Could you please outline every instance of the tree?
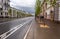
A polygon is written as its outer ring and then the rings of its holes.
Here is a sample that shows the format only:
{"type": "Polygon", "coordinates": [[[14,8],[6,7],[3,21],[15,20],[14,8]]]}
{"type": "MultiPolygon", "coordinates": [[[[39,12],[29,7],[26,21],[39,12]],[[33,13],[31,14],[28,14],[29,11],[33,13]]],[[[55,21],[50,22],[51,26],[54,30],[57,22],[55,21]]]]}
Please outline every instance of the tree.
{"type": "Polygon", "coordinates": [[[50,4],[50,1],[49,0],[45,0],[47,4],[50,4]]]}
{"type": "Polygon", "coordinates": [[[40,0],[36,0],[35,11],[35,16],[36,16],[41,13],[42,9],[41,8],[41,1],[40,0]]]}
{"type": "Polygon", "coordinates": [[[46,2],[47,3],[53,6],[53,8],[56,4],[56,1],[58,0],[52,0],[48,1],[50,0],[45,0],[46,2]]]}
{"type": "Polygon", "coordinates": [[[58,0],[55,0],[51,2],[51,5],[54,7],[56,5],[56,1],[58,0]]]}

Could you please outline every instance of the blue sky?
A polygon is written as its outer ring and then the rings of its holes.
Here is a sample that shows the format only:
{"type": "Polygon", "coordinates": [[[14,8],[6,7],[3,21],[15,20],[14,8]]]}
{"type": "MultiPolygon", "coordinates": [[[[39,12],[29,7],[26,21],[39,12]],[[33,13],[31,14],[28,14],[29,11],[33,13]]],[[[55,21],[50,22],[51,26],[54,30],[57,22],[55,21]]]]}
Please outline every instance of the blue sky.
{"type": "Polygon", "coordinates": [[[10,3],[11,7],[13,7],[24,10],[28,12],[33,12],[34,12],[35,2],[37,0],[10,0],[11,2],[10,3]],[[30,10],[31,11],[29,11],[29,10],[30,10]]]}

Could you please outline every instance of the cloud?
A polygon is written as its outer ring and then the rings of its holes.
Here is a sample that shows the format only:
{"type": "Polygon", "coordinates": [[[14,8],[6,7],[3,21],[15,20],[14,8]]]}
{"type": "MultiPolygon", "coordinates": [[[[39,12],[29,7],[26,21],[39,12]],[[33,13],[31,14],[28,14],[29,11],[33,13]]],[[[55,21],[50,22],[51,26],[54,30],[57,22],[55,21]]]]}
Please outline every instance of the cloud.
{"type": "Polygon", "coordinates": [[[34,9],[35,5],[35,1],[37,0],[10,0],[11,2],[10,3],[11,7],[15,7],[15,8],[23,10],[29,12],[34,13],[36,11],[34,9]]]}
{"type": "Polygon", "coordinates": [[[23,6],[30,7],[34,7],[35,3],[35,0],[11,0],[10,4],[11,3],[10,5],[13,6],[11,5],[16,6],[23,6]]]}

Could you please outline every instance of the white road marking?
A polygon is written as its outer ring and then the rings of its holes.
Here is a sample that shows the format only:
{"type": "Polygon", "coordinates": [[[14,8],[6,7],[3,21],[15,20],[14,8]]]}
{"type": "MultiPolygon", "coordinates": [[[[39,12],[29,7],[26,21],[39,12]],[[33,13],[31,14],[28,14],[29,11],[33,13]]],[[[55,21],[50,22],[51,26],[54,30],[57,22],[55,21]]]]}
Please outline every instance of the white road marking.
{"type": "Polygon", "coordinates": [[[32,23],[31,21],[31,24],[25,35],[23,39],[27,39],[26,38],[30,30],[32,23]]]}
{"type": "Polygon", "coordinates": [[[22,26],[24,26],[25,24],[29,23],[31,20],[28,21],[17,26],[17,27],[15,27],[5,33],[1,35],[0,35],[1,39],[5,39],[14,33],[14,32],[21,28],[22,26]],[[7,35],[8,32],[9,34],[7,35]],[[12,31],[13,30],[13,31],[12,31]],[[12,31],[12,32],[11,31],[12,31]],[[10,33],[9,32],[10,32],[10,33]]]}
{"type": "Polygon", "coordinates": [[[18,29],[22,27],[21,25],[19,28],[17,28],[5,37],[2,39],[5,39],[11,35],[18,30],[18,29]]]}
{"type": "Polygon", "coordinates": [[[22,26],[20,25],[22,24],[18,25],[17,27],[12,28],[12,29],[8,31],[1,35],[0,36],[2,38],[4,38],[7,34],[8,33],[16,29],[17,28],[18,28],[18,26],[22,26]]]}

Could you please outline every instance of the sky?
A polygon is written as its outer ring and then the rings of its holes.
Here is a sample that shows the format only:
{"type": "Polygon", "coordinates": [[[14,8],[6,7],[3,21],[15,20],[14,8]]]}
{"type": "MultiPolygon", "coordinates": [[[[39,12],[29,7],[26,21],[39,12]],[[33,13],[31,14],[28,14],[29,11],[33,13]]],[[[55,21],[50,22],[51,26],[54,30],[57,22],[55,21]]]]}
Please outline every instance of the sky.
{"type": "Polygon", "coordinates": [[[10,4],[11,7],[14,7],[18,9],[28,11],[26,12],[34,13],[35,9],[34,10],[35,6],[35,1],[37,0],[9,0],[11,1],[10,4]]]}

